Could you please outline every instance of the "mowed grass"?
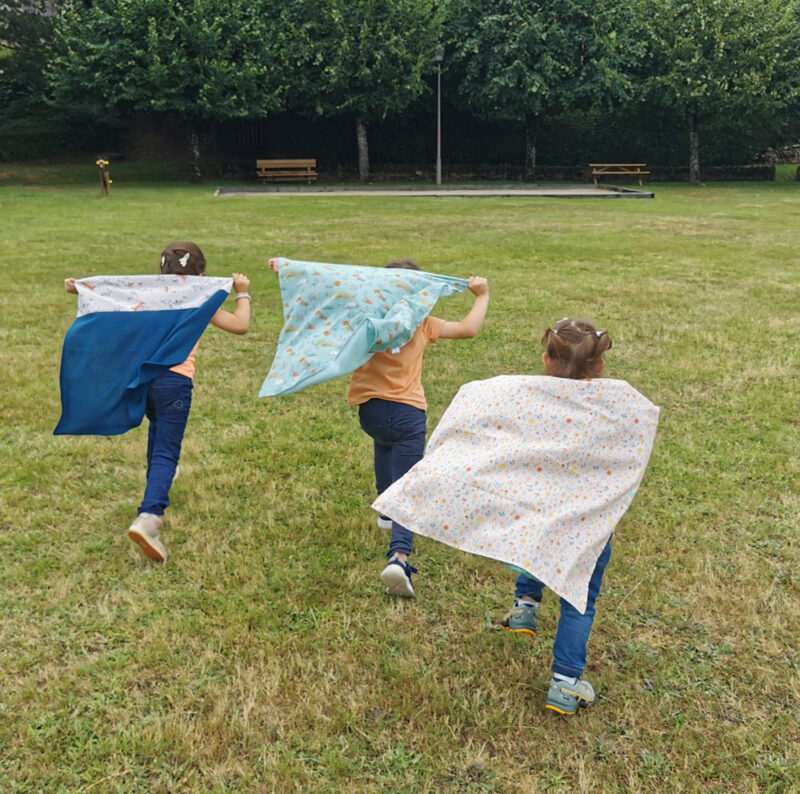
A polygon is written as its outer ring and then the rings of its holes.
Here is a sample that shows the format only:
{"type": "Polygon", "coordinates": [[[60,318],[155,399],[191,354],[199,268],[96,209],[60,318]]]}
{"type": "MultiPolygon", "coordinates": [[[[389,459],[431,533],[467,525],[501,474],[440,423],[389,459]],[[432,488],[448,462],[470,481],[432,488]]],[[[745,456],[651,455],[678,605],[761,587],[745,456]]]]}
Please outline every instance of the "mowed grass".
{"type": "MultiPolygon", "coordinates": [[[[800,326],[800,183],[655,187],[656,200],[561,200],[520,198],[212,197],[212,186],[128,184],[114,173],[113,195],[102,200],[93,182],[0,187],[0,245],[3,282],[0,336],[0,792],[800,792],[800,575],[798,493],[800,326]],[[385,596],[378,579],[388,536],[374,526],[371,445],[346,402],[346,378],[280,399],[257,399],[282,323],[278,288],[266,261],[271,256],[373,265],[409,256],[428,269],[459,276],[486,275],[491,286],[490,316],[477,339],[436,344],[425,355],[430,430],[462,382],[504,373],[540,373],[540,330],[568,313],[594,317],[614,338],[605,374],[628,380],[663,409],[658,438],[644,483],[617,531],[590,644],[587,674],[600,693],[597,708],[570,720],[543,710],[559,602],[546,593],[540,634],[534,641],[491,629],[510,604],[514,577],[504,566],[422,539],[416,555],[418,600],[400,603],[385,596]],[[253,324],[244,338],[209,329],[201,343],[192,411],[163,536],[171,556],[163,566],[140,565],[124,534],[143,492],[146,425],[120,437],[56,437],[60,343],[75,314],[75,298],[63,292],[63,277],[154,272],[161,247],[173,239],[192,239],[203,247],[213,276],[242,270],[252,278],[253,324]]],[[[436,315],[458,320],[471,305],[467,294],[437,304],[436,315]]]]}

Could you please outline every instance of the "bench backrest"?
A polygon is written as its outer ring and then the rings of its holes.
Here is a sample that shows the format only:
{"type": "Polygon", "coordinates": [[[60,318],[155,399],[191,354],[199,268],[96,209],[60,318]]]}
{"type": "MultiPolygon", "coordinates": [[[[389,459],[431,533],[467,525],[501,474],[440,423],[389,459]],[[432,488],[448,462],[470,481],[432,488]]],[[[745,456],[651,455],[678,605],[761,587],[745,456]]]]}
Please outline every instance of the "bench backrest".
{"type": "Polygon", "coordinates": [[[298,168],[316,168],[316,159],[258,159],[256,162],[258,169],[298,168]]]}

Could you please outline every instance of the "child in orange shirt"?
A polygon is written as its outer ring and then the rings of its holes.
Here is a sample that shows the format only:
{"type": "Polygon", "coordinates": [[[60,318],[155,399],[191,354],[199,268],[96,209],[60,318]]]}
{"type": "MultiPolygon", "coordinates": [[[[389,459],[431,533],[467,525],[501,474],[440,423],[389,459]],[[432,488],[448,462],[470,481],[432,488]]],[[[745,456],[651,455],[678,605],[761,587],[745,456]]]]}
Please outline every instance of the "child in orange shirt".
{"type": "MultiPolygon", "coordinates": [[[[469,281],[469,289],[475,296],[473,307],[459,322],[452,322],[428,315],[409,341],[401,347],[374,354],[366,363],[352,373],[348,398],[349,405],[358,406],[360,426],[374,441],[374,465],[377,493],[381,493],[402,476],[423,457],[426,438],[426,400],[421,381],[423,355],[426,345],[441,339],[465,339],[474,337],[482,326],[488,306],[489,294],[487,279],[473,276],[469,281]]],[[[413,550],[413,533],[401,525],[384,516],[378,516],[378,527],[391,530],[387,564],[380,576],[390,595],[414,597],[411,574],[418,571],[407,562],[413,550]]],[[[412,260],[391,261],[386,267],[421,270],[412,260]]]]}
{"type": "MultiPolygon", "coordinates": [[[[378,495],[401,477],[423,457],[426,437],[426,401],[421,382],[422,360],[426,345],[441,339],[464,339],[474,337],[482,326],[488,306],[489,294],[486,278],[471,277],[467,288],[476,296],[472,309],[459,322],[450,322],[428,315],[405,345],[374,354],[368,361],[352,373],[348,398],[349,405],[358,406],[361,428],[374,440],[374,466],[378,495]]],[[[378,528],[392,530],[388,553],[389,561],[381,573],[381,579],[390,594],[411,597],[415,595],[410,576],[418,571],[406,561],[413,550],[413,533],[385,516],[378,516],[378,528]]],[[[419,266],[410,259],[391,261],[386,267],[420,271],[419,266]]],[[[278,275],[278,258],[271,258],[268,265],[278,275]]]]}

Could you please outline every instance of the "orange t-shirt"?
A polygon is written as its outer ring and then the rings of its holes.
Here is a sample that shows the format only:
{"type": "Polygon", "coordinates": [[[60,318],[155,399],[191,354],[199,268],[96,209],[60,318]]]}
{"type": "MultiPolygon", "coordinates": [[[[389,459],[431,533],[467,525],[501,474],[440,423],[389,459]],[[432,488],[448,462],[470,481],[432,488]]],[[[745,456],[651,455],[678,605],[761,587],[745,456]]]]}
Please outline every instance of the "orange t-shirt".
{"type": "Polygon", "coordinates": [[[170,368],[170,371],[176,372],[189,378],[193,379],[195,372],[195,355],[199,344],[199,340],[192,349],[187,359],[180,364],[170,368]]]}
{"type": "Polygon", "coordinates": [[[349,405],[360,405],[374,398],[409,404],[425,411],[427,405],[421,381],[423,353],[426,345],[437,341],[446,321],[435,317],[427,316],[407,343],[403,346],[374,354],[367,362],[352,373],[348,398],[349,405]]]}

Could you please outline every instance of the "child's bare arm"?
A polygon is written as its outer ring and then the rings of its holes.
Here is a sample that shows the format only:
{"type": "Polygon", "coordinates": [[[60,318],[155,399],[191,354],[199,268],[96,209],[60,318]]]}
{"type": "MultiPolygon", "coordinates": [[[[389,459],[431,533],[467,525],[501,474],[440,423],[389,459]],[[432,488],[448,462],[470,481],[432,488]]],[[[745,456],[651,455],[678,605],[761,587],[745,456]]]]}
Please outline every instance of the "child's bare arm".
{"type": "Polygon", "coordinates": [[[75,285],[76,278],[66,278],[64,281],[64,285],[65,289],[68,293],[77,294],[77,289],[75,285]]]}
{"type": "Polygon", "coordinates": [[[488,283],[486,279],[481,277],[470,277],[469,282],[469,288],[476,297],[472,308],[462,320],[457,322],[445,322],[438,337],[446,339],[463,339],[475,337],[483,324],[488,307],[489,295],[488,283]]]}
{"type": "Polygon", "coordinates": [[[278,258],[269,258],[269,267],[277,276],[278,272],[278,262],[279,262],[278,258]]]}
{"type": "Polygon", "coordinates": [[[236,299],[235,313],[220,309],[212,316],[210,323],[223,330],[236,334],[245,334],[249,328],[251,309],[248,289],[250,282],[248,278],[242,274],[233,273],[233,284],[236,295],[247,296],[236,299]]]}

